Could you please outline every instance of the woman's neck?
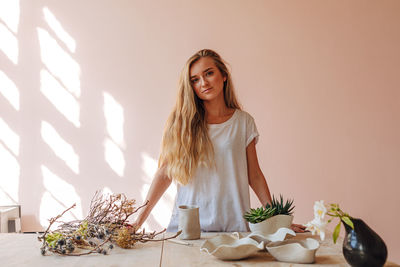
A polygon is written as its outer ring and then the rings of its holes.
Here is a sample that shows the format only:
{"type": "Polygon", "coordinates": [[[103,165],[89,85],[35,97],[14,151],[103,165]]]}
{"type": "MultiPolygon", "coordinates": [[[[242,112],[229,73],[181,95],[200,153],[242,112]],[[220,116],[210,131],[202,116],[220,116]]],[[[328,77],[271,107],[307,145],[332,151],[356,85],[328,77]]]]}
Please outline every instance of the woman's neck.
{"type": "Polygon", "coordinates": [[[234,112],[234,109],[226,107],[224,100],[221,104],[221,102],[213,101],[214,102],[206,101],[205,101],[204,104],[206,115],[205,113],[207,123],[210,124],[216,124],[221,123],[225,121],[231,117],[234,112]]]}
{"type": "Polygon", "coordinates": [[[221,99],[216,99],[213,101],[204,101],[204,107],[206,112],[206,116],[217,117],[225,116],[230,113],[230,109],[226,106],[224,99],[223,98],[221,99]]]}

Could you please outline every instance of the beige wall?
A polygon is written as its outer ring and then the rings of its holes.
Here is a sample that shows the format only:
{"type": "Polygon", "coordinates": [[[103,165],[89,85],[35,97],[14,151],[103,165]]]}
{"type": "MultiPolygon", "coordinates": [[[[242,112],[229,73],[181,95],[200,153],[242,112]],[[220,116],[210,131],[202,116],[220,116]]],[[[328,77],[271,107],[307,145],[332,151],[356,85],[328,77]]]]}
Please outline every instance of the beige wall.
{"type": "MultiPolygon", "coordinates": [[[[0,1],[0,187],[1,203],[19,202],[22,206],[24,231],[40,230],[48,218],[56,215],[74,202],[79,203],[73,217],[80,218],[86,214],[91,197],[96,189],[107,188],[113,192],[123,192],[141,203],[154,173],[164,123],[174,103],[178,74],[187,58],[201,48],[214,48],[230,63],[237,91],[244,108],[254,116],[261,136],[257,149],[260,163],[273,193],[294,198],[296,206],[295,221],[302,224],[311,219],[313,201],[323,199],[328,202],[337,202],[352,215],[363,219],[384,238],[389,248],[389,257],[398,262],[400,247],[396,240],[400,235],[398,224],[400,198],[398,194],[400,170],[400,1],[395,1],[171,1],[0,1]]],[[[157,229],[167,226],[174,193],[172,187],[148,221],[148,228],[157,229]]],[[[253,196],[253,206],[259,205],[253,196]]]]}

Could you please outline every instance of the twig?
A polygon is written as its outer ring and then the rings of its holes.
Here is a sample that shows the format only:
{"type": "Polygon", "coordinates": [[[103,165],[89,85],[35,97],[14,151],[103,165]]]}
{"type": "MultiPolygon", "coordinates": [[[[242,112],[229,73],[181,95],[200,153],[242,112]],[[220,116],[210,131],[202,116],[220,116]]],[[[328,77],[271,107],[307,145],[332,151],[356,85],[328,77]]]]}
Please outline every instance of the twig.
{"type": "MultiPolygon", "coordinates": [[[[182,231],[181,230],[179,231],[174,235],[170,237],[164,238],[164,237],[161,239],[143,239],[141,240],[145,240],[145,242],[150,241],[162,241],[171,239],[175,238],[180,235],[182,231]]],[[[166,229],[163,230],[163,231],[157,234],[157,235],[161,233],[165,232],[166,229]]]]}
{"type": "Polygon", "coordinates": [[[179,240],[174,239],[170,239],[166,241],[171,242],[177,244],[189,246],[193,246],[193,243],[190,243],[179,240]]]}
{"type": "Polygon", "coordinates": [[[59,215],[55,217],[50,219],[50,223],[48,227],[40,238],[39,236],[38,239],[40,242],[43,238],[43,247],[45,244],[45,237],[49,231],[49,230],[53,223],[57,221],[60,218],[68,211],[73,208],[75,208],[76,204],[75,202],[71,207],[67,209],[59,215]]]}

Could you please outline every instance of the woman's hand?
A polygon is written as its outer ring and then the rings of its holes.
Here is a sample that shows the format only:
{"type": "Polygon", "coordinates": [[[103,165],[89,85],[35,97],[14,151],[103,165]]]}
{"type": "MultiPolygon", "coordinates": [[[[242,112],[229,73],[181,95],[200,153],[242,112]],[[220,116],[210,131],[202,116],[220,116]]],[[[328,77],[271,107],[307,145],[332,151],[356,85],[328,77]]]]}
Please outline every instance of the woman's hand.
{"type": "Polygon", "coordinates": [[[306,232],[306,227],[302,225],[298,224],[292,224],[291,227],[292,230],[297,233],[302,233],[306,232]]]}

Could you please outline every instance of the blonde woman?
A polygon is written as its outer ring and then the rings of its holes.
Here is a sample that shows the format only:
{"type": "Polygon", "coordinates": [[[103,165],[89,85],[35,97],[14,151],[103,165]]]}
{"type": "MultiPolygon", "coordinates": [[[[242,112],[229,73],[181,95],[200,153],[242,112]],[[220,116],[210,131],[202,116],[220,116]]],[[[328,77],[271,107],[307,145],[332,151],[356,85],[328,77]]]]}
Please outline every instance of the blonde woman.
{"type": "MultiPolygon", "coordinates": [[[[159,160],[159,168],[152,183],[147,196],[148,204],[141,212],[137,218],[136,225],[141,226],[157,202],[173,181],[177,182],[177,196],[172,216],[167,231],[177,231],[178,225],[178,205],[194,205],[199,206],[201,231],[213,231],[226,232],[239,231],[244,232],[248,231],[248,226],[242,215],[250,208],[249,185],[253,190],[263,206],[271,202],[271,195],[265,178],[259,166],[256,151],[256,145],[259,135],[253,118],[246,112],[241,110],[235,95],[230,73],[221,57],[215,52],[205,48],[189,58],[180,76],[179,89],[176,104],[167,122],[162,141],[162,148],[159,160]]],[[[296,225],[291,228],[301,231],[300,226],[296,225]]]]}

